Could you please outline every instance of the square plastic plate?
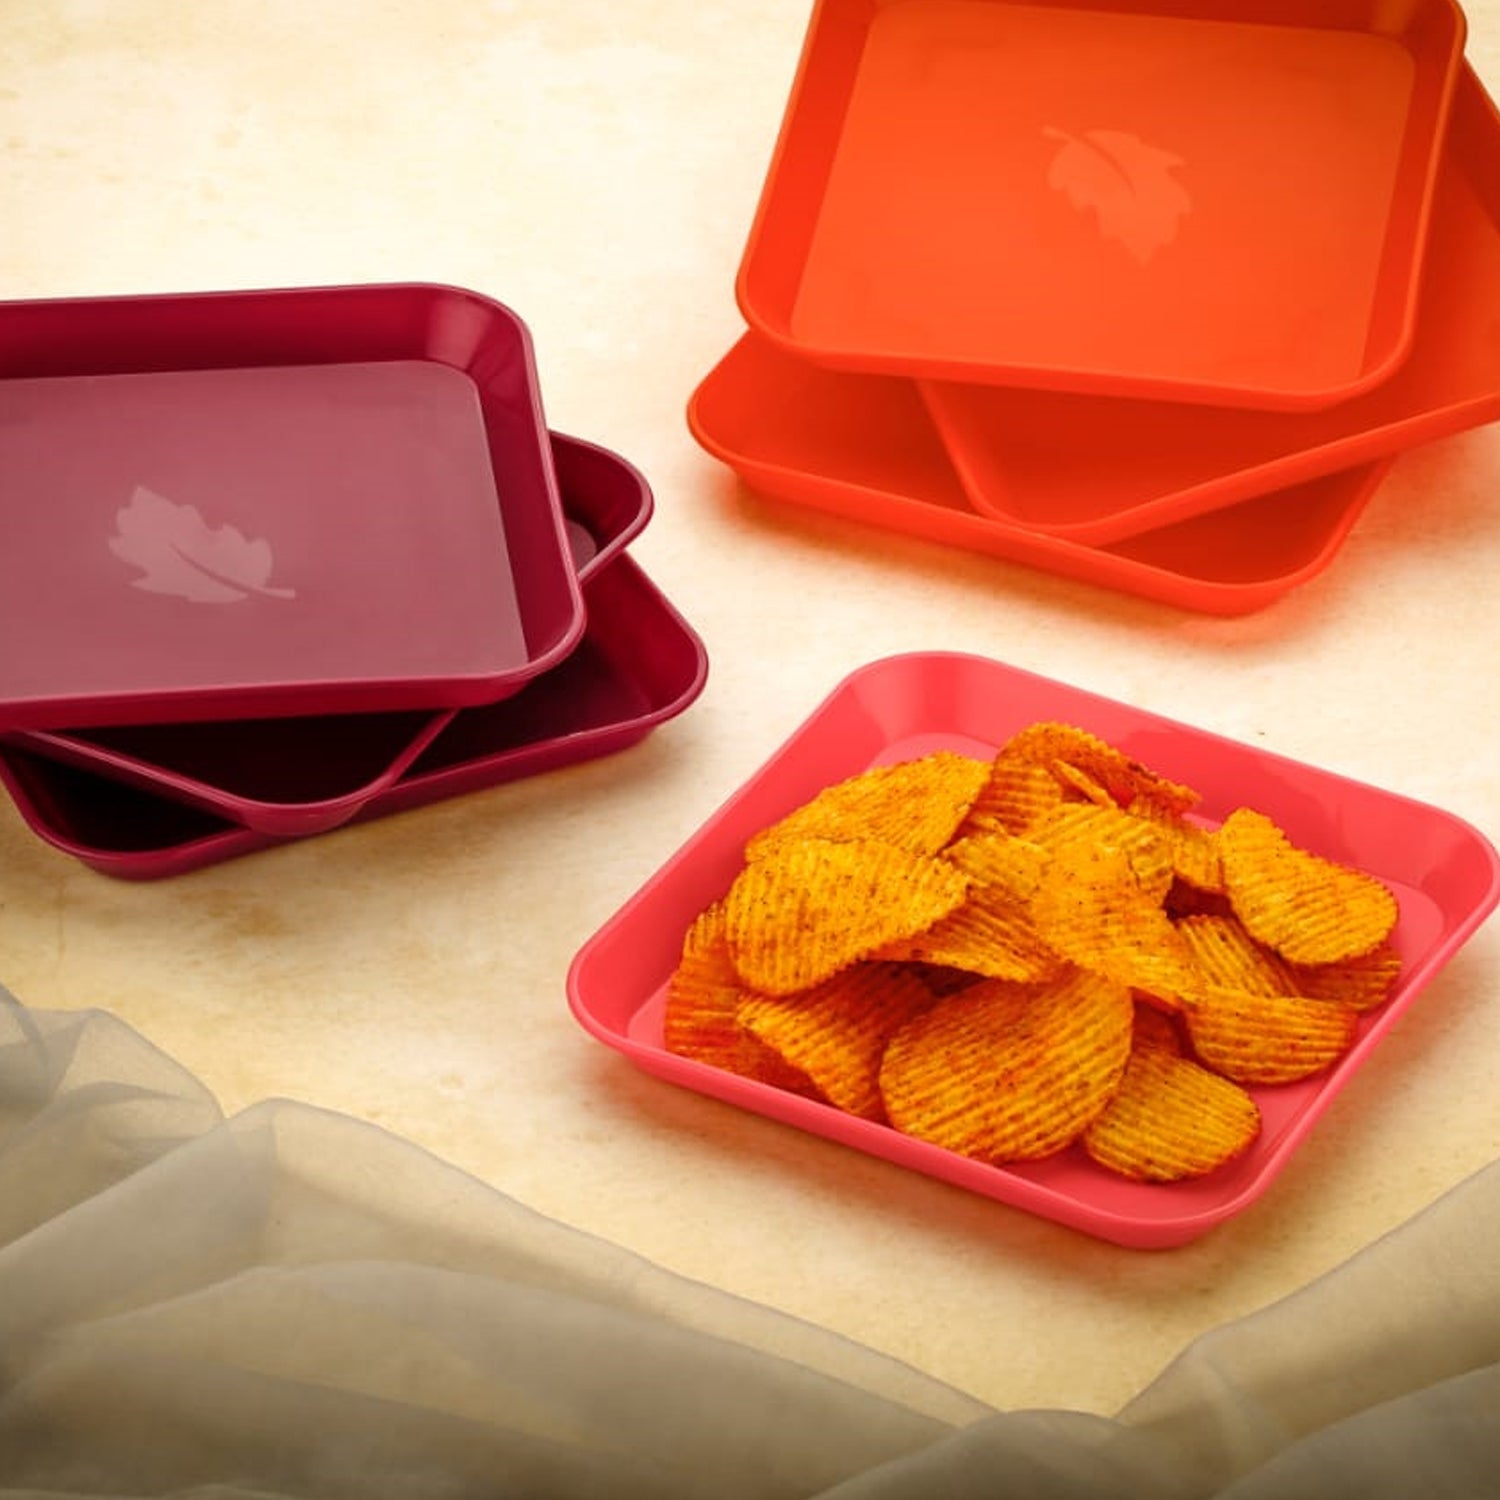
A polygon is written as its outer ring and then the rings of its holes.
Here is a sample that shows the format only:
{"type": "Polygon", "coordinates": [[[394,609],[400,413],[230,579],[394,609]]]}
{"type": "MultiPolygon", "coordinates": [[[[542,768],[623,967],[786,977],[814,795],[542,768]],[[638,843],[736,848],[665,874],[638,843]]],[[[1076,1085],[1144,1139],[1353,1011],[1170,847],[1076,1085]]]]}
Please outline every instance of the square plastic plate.
{"type": "MultiPolygon", "coordinates": [[[[354,824],[622,751],[691,706],[705,685],[708,663],[702,640],[626,553],[590,573],[583,587],[590,621],[585,638],[565,660],[502,702],[461,710],[394,784],[370,799],[353,817],[354,824]]],[[[32,833],[104,875],[133,880],[165,879],[274,846],[286,840],[230,823],[197,809],[11,746],[0,746],[0,778],[32,833]]]]}
{"type": "Polygon", "coordinates": [[[1128,1247],[1155,1248],[1185,1243],[1248,1207],[1263,1194],[1340,1091],[1440,969],[1493,908],[1500,893],[1500,861],[1490,843],[1468,823],[1432,807],[983,658],[938,652],[883,659],[841,682],[802,726],[577,953],[567,980],[570,1009],[587,1032],[659,1077],[1128,1247]],[[1400,918],[1394,938],[1405,968],[1391,1000],[1363,1018],[1355,1045],[1328,1074],[1296,1084],[1255,1091],[1265,1119],[1262,1135],[1247,1155],[1203,1179],[1170,1185],[1139,1184],[1113,1177],[1072,1148],[1042,1162],[1006,1168],[982,1164],[824,1105],[668,1053],[661,1038],[664,991],[689,925],[702,909],[725,893],[741,866],[745,839],[844,776],[939,749],[989,757],[1010,734],[1039,718],[1068,720],[1108,739],[1153,769],[1199,790],[1203,816],[1217,821],[1238,805],[1253,805],[1279,821],[1293,839],[1320,854],[1361,868],[1388,882],[1399,896],[1400,918]]]}
{"type": "MultiPolygon", "coordinates": [[[[119,726],[93,730],[17,731],[6,737],[11,745],[195,806],[231,822],[279,836],[300,836],[325,831],[349,819],[370,799],[391,787],[450,721],[457,710],[119,726]]],[[[599,446],[559,434],[551,434],[553,464],[562,494],[569,547],[580,582],[614,558],[646,526],[655,502],[645,477],[623,458],[599,446]]]]}
{"type": "Polygon", "coordinates": [[[1266,607],[1327,568],[1389,468],[1390,460],[1376,461],[1136,536],[1111,547],[1092,547],[980,515],[969,505],[913,381],[833,372],[789,355],[759,335],[749,334],[702,380],[689,405],[688,422],[699,443],[764,496],[836,514],[889,530],[991,555],[1184,609],[1219,615],[1243,614],[1266,607]]]}
{"type": "Polygon", "coordinates": [[[1480,425],[1500,417],[1500,113],[1470,69],[1464,69],[1455,99],[1436,206],[1416,338],[1407,361],[1380,387],[1326,412],[1281,414],[923,382],[921,389],[968,497],[983,514],[1073,540],[1099,545],[1480,425]]]}
{"type": "Polygon", "coordinates": [[[508,308],[467,291],[433,286],[380,286],[0,303],[0,508],[8,539],[0,563],[0,728],[44,728],[453,707],[499,699],[562,658],[583,633],[582,603],[567,549],[527,328],[508,308]]]}
{"type": "Polygon", "coordinates": [[[1062,390],[1301,410],[1345,399],[1391,374],[1410,344],[1436,166],[1467,26],[1456,0],[1420,0],[1394,7],[1368,0],[1081,0],[819,0],[737,280],[740,305],[750,325],[798,353],[841,368],[1062,390]]]}

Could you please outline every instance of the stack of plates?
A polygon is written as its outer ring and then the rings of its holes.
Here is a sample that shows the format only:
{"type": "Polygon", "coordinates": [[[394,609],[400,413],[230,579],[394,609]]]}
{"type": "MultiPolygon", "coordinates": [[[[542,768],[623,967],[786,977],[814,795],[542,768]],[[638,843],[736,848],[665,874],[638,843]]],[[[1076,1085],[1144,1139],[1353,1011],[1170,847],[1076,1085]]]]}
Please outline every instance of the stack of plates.
{"type": "Polygon", "coordinates": [[[1465,19],[1455,0],[1380,6],[1361,0],[1049,0],[819,0],[736,284],[748,331],[694,393],[688,417],[696,438],[762,493],[1207,612],[1257,609],[1326,567],[1398,452],[1500,416],[1500,116],[1464,59],[1465,19]]]}
{"type": "Polygon", "coordinates": [[[652,494],[642,474],[615,453],[545,428],[529,333],[511,310],[465,290],[423,284],[0,304],[0,498],[7,510],[7,544],[0,567],[0,777],[34,832],[102,872],[150,879],[625,747],[688,706],[702,689],[707,666],[701,640],[625,552],[652,515],[652,494]]]}

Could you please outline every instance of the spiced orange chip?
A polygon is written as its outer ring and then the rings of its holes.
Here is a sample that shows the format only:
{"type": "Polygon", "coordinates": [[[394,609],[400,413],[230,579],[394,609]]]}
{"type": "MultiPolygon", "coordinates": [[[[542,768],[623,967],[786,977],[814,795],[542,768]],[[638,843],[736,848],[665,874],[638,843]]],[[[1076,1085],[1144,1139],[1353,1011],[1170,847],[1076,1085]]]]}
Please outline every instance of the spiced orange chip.
{"type": "Polygon", "coordinates": [[[699,916],[686,935],[680,960],[668,982],[663,1018],[663,1038],[667,1051],[795,1092],[810,1094],[817,1092],[807,1077],[744,1028],[738,1018],[738,1007],[748,993],[740,981],[725,942],[723,908],[716,903],[699,916]]]}
{"type": "Polygon", "coordinates": [[[1159,903],[1142,888],[1125,853],[1120,849],[1067,845],[1055,851],[1029,907],[1042,939],[1073,963],[1171,1003],[1199,982],[1189,949],[1159,903]]]}
{"type": "Polygon", "coordinates": [[[1237,917],[1204,914],[1184,918],[1176,924],[1202,974],[1211,983],[1267,995],[1287,995],[1299,993],[1289,965],[1273,951],[1256,942],[1237,917]]]}
{"type": "Polygon", "coordinates": [[[1267,816],[1245,807],[1232,812],[1217,831],[1227,890],[1234,910],[1252,936],[1294,963],[1317,964],[1336,962],[1366,954],[1386,940],[1397,922],[1398,909],[1394,893],[1373,877],[1298,848],[1267,816]]]}
{"type": "Polygon", "coordinates": [[[1164,1047],[1144,1047],[1132,1052],[1120,1085],[1103,1112],[1084,1131],[1081,1140],[1084,1151],[1099,1164],[1123,1176],[1140,1181],[1169,1182],[1204,1176],[1242,1155],[1254,1142],[1261,1130],[1261,1113],[1253,1098],[1239,1085],[1164,1047]]]}
{"type": "Polygon", "coordinates": [[[1296,993],[1311,998],[1338,1001],[1360,1013],[1381,1004],[1388,998],[1402,968],[1402,960],[1390,944],[1383,944],[1371,953],[1332,964],[1288,966],[1296,993]]]}
{"type": "Polygon", "coordinates": [[[1151,824],[1114,806],[1086,802],[1065,804],[1045,815],[1028,832],[1027,839],[1049,853],[1071,846],[1120,850],[1126,854],[1139,884],[1152,901],[1159,905],[1172,885],[1173,869],[1170,845],[1151,824]]]}
{"type": "Polygon", "coordinates": [[[1224,884],[1223,867],[1215,830],[1194,822],[1175,810],[1160,805],[1148,796],[1138,796],[1129,806],[1130,813],[1155,828],[1167,844],[1174,875],[1177,881],[1204,892],[1222,892],[1224,884]]]}
{"type": "Polygon", "coordinates": [[[1035,891],[1049,858],[1048,850],[1035,842],[1000,831],[971,833],[950,843],[942,852],[943,857],[962,871],[972,883],[1024,901],[1035,891]]]}
{"type": "Polygon", "coordinates": [[[1138,797],[1147,795],[1160,806],[1182,811],[1200,801],[1197,791],[1171,781],[1138,762],[1094,734],[1070,724],[1044,720],[1022,729],[1002,746],[1002,753],[1044,764],[1063,761],[1106,790],[1110,797],[1124,809],[1138,797]]]}
{"type": "Polygon", "coordinates": [[[1054,760],[1048,763],[1048,769],[1063,789],[1065,801],[1079,800],[1101,807],[1117,807],[1118,805],[1107,789],[1086,772],[1065,760],[1054,760]]]}
{"type": "Polygon", "coordinates": [[[1128,989],[1097,976],[1074,970],[1060,981],[1034,987],[990,979],[941,1002],[906,1025],[888,1044],[879,1076],[887,1117],[896,1129],[970,1157],[994,1163],[1038,1159],[1066,1147],[1103,1110],[1123,1075],[1130,1049],[1132,1006],[1128,989]]]}
{"type": "Polygon", "coordinates": [[[1040,935],[1024,904],[993,887],[973,887],[964,904],[920,934],[877,950],[877,958],[907,960],[965,970],[975,975],[1024,981],[1043,980],[1060,972],[1066,961],[1040,935]]]}
{"type": "Polygon", "coordinates": [[[724,900],[727,945],[737,973],[748,987],[767,994],[788,994],[808,989],[889,944],[921,933],[962,904],[968,892],[968,879],[950,863],[869,840],[843,842],[807,839],[782,841],[740,871],[724,900]]]}
{"type": "Polygon", "coordinates": [[[896,965],[865,963],[849,968],[810,991],[786,997],[750,996],[740,1001],[738,1019],[747,1030],[815,1084],[828,1101],[861,1118],[880,1120],[885,1118],[878,1083],[879,1066],[889,1038],[914,1016],[935,1003],[934,995],[917,973],[896,965]]]}
{"type": "Polygon", "coordinates": [[[1315,1075],[1331,1067],[1352,1045],[1359,1020],[1355,1011],[1337,1002],[1294,996],[1270,996],[1210,984],[1186,1002],[1183,1015],[1193,1050],[1203,1064],[1230,1079],[1245,1084],[1283,1084],[1315,1075]]]}
{"type": "Polygon", "coordinates": [[[785,841],[809,838],[876,840],[915,853],[934,854],[952,838],[989,778],[989,765],[985,761],[945,751],[888,766],[877,767],[829,786],[810,801],[748,840],[746,856],[753,861],[785,841]]]}
{"type": "Polygon", "coordinates": [[[1021,835],[1042,814],[1062,801],[1062,788],[1046,767],[1029,759],[1000,752],[990,764],[986,782],[971,807],[959,834],[997,830],[1021,835]]]}

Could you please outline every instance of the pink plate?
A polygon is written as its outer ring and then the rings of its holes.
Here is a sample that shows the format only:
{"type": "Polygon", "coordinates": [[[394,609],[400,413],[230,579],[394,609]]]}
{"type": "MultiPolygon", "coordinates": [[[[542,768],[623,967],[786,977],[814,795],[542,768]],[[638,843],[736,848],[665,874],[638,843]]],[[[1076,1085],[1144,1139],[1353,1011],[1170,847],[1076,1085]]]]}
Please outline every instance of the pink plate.
{"type": "MultiPolygon", "coordinates": [[[[461,710],[396,783],[367,802],[351,821],[362,822],[622,751],[689,708],[703,690],[709,663],[701,639],[626,553],[590,575],[583,587],[590,622],[586,637],[564,661],[503,702],[461,710]]],[[[26,823],[38,837],[104,875],[135,881],[177,876],[286,841],[15,747],[0,747],[0,778],[26,823]]]]}
{"type": "MultiPolygon", "coordinates": [[[[390,788],[452,719],[456,710],[445,710],[111,726],[88,730],[17,731],[3,737],[8,744],[181,801],[236,824],[286,838],[325,831],[351,818],[371,799],[390,788]]],[[[569,547],[580,582],[608,563],[644,528],[655,504],[645,476],[619,455],[579,439],[551,434],[552,457],[563,499],[569,547]]]]}
{"type": "Polygon", "coordinates": [[[1490,842],[1467,822],[1436,808],[979,657],[934,652],[893,657],[868,665],[844,680],[772,758],[578,951],[566,981],[571,1011],[589,1033],[657,1076],[1130,1248],[1161,1248],[1190,1241],[1259,1199],[1348,1080],[1500,899],[1500,860],[1490,842]],[[1042,719],[1069,720],[1113,742],[1149,766],[1200,791],[1204,816],[1217,820],[1240,804],[1262,809],[1303,846],[1376,875],[1396,890],[1402,912],[1394,940],[1405,965],[1393,998],[1362,1019],[1358,1039],[1332,1070],[1316,1079],[1255,1092],[1265,1120],[1262,1134],[1249,1154],[1203,1179],[1170,1185],[1141,1184],[1114,1177],[1071,1148],[1043,1162],[1004,1168],[982,1164],[829,1107],[668,1053],[663,1046],[661,1020],[665,987],[692,919],[726,890],[741,867],[745,839],[834,781],[868,768],[944,748],[986,757],[1026,723],[1042,719]]]}
{"type": "Polygon", "coordinates": [[[498,700],[564,657],[585,624],[550,459],[528,330],[510,309],[471,292],[434,285],[354,287],[0,303],[0,508],[8,541],[0,556],[0,634],[18,644],[0,659],[0,728],[50,728],[453,707],[498,700]]]}

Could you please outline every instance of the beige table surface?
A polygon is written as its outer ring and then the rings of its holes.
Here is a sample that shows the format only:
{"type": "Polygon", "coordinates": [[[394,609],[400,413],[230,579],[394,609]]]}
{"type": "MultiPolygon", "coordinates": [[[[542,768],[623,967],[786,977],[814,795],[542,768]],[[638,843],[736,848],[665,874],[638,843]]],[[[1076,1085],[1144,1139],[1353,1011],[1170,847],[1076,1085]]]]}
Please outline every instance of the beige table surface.
{"type": "MultiPolygon", "coordinates": [[[[1403,456],[1329,573],[1265,612],[1238,620],[1205,618],[756,500],[692,443],[682,416],[691,388],[741,330],[731,284],[809,16],[801,0],[0,0],[0,296],[23,297],[415,279],[462,283],[508,302],[531,324],[550,423],[620,449],[651,476],[658,513],[633,552],[704,636],[713,663],[707,692],[689,713],[628,753],[162,883],[105,879],[45,845],[0,805],[0,978],[33,1007],[109,1007],[199,1074],[230,1110],[285,1095],[381,1123],[533,1206],[689,1274],[844,1332],[998,1404],[1115,1409],[1196,1333],[1297,1288],[1500,1153],[1500,926],[1484,928],[1403,1020],[1258,1206],[1195,1244],[1169,1253],[1127,1252],[650,1079],[584,1034],[566,1011],[563,978],[573,952],[852,667],[890,652],[949,647],[988,655],[1449,807],[1499,838],[1500,432],[1480,431],[1403,456]]],[[[1500,87],[1500,0],[1472,0],[1468,55],[1489,86],[1500,87]]]]}

